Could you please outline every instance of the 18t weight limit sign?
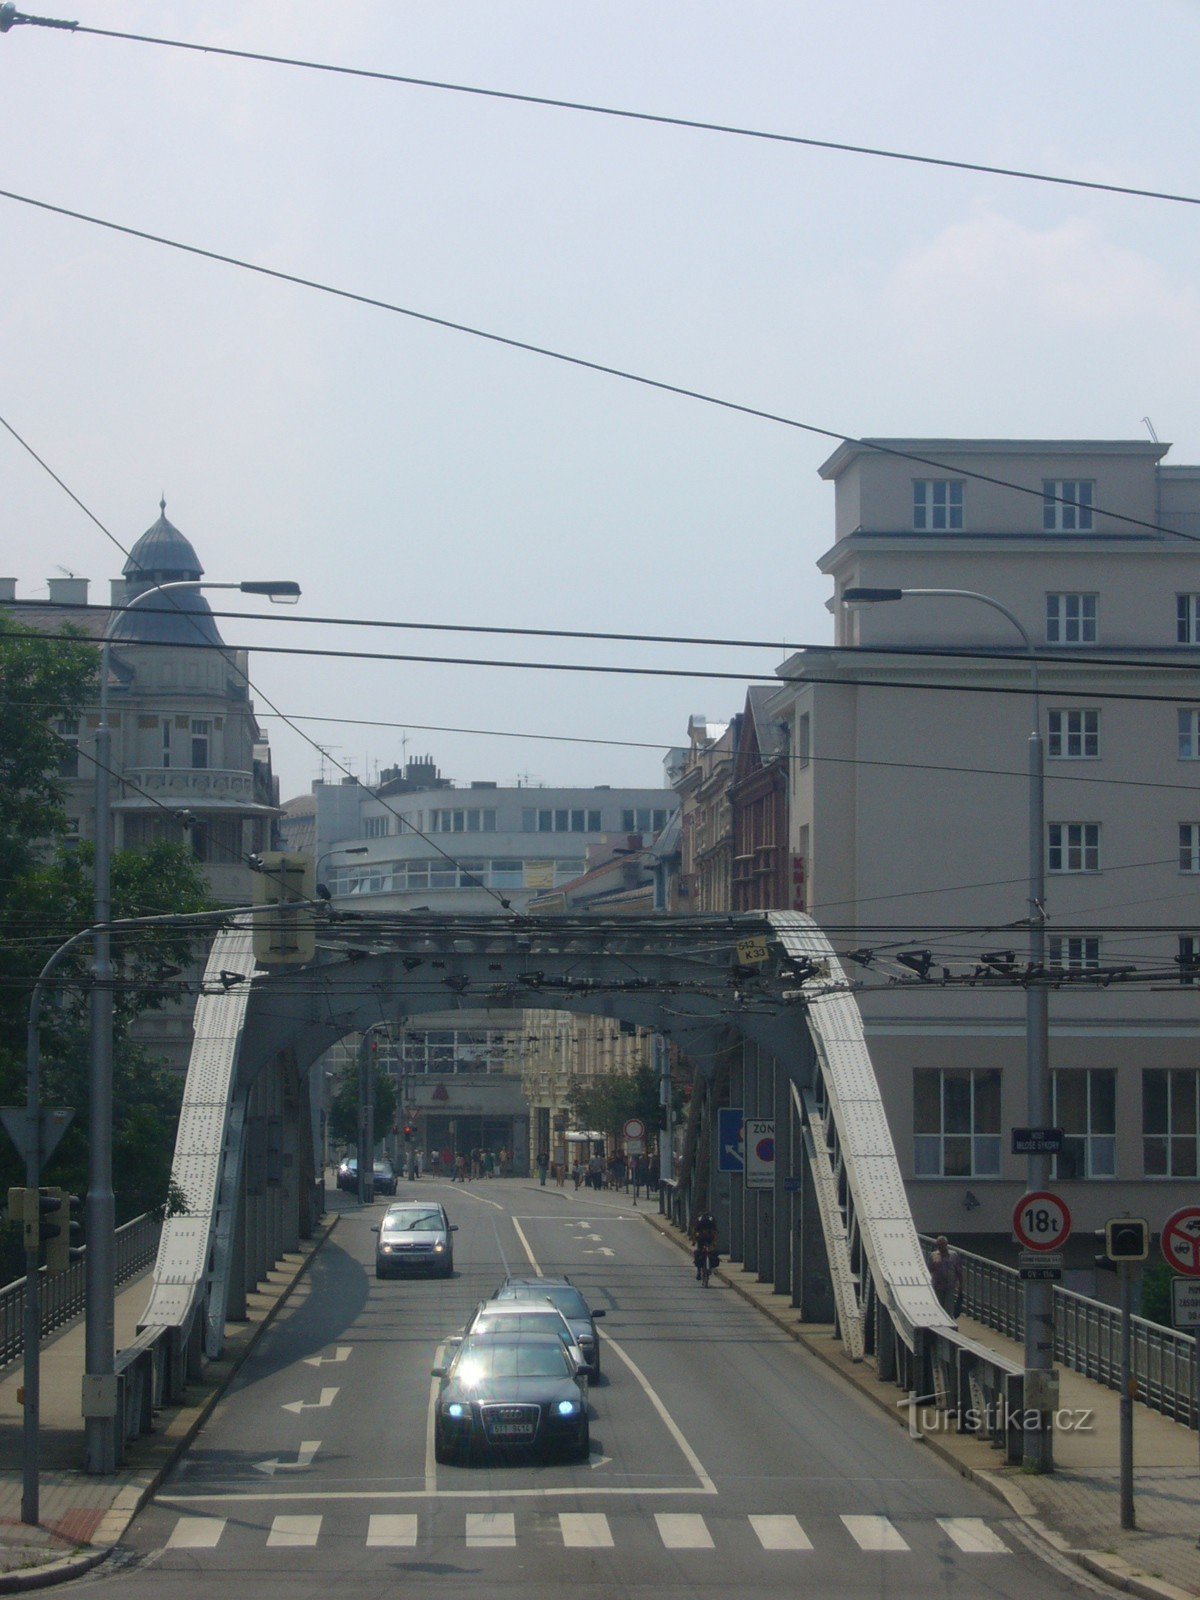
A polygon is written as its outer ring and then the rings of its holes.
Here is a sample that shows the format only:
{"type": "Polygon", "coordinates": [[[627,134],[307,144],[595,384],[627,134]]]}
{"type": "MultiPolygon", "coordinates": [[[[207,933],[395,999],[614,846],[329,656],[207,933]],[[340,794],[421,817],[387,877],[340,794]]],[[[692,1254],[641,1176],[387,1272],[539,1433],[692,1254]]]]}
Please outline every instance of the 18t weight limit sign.
{"type": "Polygon", "coordinates": [[[1026,1250],[1051,1252],[1060,1249],[1065,1243],[1071,1231],[1071,1216],[1066,1203],[1058,1196],[1049,1192],[1031,1192],[1022,1197],[1014,1210],[1012,1227],[1015,1238],[1026,1250]]]}

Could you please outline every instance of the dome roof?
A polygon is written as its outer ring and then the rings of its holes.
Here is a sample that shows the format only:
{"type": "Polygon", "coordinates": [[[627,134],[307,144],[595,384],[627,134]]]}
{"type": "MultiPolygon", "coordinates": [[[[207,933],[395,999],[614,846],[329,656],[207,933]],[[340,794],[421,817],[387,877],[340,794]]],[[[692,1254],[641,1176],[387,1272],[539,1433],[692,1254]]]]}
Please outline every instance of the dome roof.
{"type": "MultiPolygon", "coordinates": [[[[206,597],[197,590],[179,589],[120,613],[111,633],[112,640],[128,643],[167,643],[175,645],[223,645],[206,597]]],[[[158,585],[180,582],[199,582],[204,570],[191,542],[165,517],[165,499],[160,501],[160,517],[136,542],[123,568],[126,585],[126,604],[158,585]]]]}

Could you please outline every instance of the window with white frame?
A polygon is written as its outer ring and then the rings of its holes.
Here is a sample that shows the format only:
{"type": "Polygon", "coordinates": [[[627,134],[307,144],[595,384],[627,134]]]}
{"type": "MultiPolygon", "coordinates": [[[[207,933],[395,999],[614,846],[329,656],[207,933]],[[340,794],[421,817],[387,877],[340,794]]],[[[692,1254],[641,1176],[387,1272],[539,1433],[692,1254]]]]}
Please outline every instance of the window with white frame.
{"type": "Polygon", "coordinates": [[[1179,708],[1177,712],[1177,752],[1179,760],[1200,760],[1200,708],[1179,708]]]}
{"type": "Polygon", "coordinates": [[[79,777],[79,719],[57,719],[51,724],[58,737],[59,756],[57,766],[57,777],[64,779],[71,779],[79,777]]]}
{"type": "Polygon", "coordinates": [[[1200,823],[1180,823],[1178,829],[1179,853],[1179,868],[1181,872],[1193,873],[1200,872],[1200,823]]]}
{"type": "Polygon", "coordinates": [[[1048,825],[1048,843],[1047,870],[1053,873],[1072,873],[1095,872],[1100,871],[1100,824],[1092,822],[1053,822],[1048,825]]]}
{"type": "Polygon", "coordinates": [[[377,838],[389,836],[391,818],[386,815],[365,817],[363,823],[363,838],[377,838]]]}
{"type": "Polygon", "coordinates": [[[1200,1172],[1200,1070],[1182,1068],[1178,1069],[1142,1069],[1143,1140],[1143,1168],[1146,1176],[1195,1178],[1200,1172]]]}
{"type": "Polygon", "coordinates": [[[964,484],[962,480],[919,480],[913,480],[913,527],[915,531],[960,531],[963,527],[964,484]]]}
{"type": "Polygon", "coordinates": [[[1048,712],[1048,756],[1057,759],[1097,759],[1099,755],[1099,711],[1091,709],[1053,709],[1048,712]]]}
{"type": "Polygon", "coordinates": [[[1091,531],[1093,527],[1093,480],[1043,480],[1043,529],[1047,531],[1091,531]]]}
{"type": "Polygon", "coordinates": [[[648,809],[644,808],[622,810],[622,831],[646,834],[656,834],[664,828],[671,814],[669,810],[661,808],[648,809]]]}
{"type": "Polygon", "coordinates": [[[429,829],[431,833],[496,832],[497,814],[493,808],[445,808],[431,811],[429,815],[429,829]]]}
{"type": "Polygon", "coordinates": [[[1097,618],[1097,595],[1093,593],[1071,592],[1051,592],[1046,594],[1046,643],[1062,645],[1090,645],[1098,642],[1097,618]]]}
{"type": "Polygon", "coordinates": [[[1176,959],[1179,969],[1179,982],[1183,985],[1195,985],[1200,974],[1200,935],[1180,935],[1178,939],[1178,953],[1176,959]]]}
{"type": "Polygon", "coordinates": [[[569,808],[525,808],[522,812],[522,831],[538,833],[601,833],[601,812],[597,809],[569,808]]]}
{"type": "Polygon", "coordinates": [[[164,769],[170,769],[172,763],[171,759],[172,749],[172,722],[170,718],[162,718],[161,723],[161,753],[162,765],[164,769]]]}
{"type": "Polygon", "coordinates": [[[1050,936],[1048,943],[1049,963],[1051,967],[1060,968],[1069,973],[1075,973],[1096,970],[1100,967],[1100,936],[1056,936],[1050,936]]]}
{"type": "Polygon", "coordinates": [[[210,744],[212,732],[212,723],[210,719],[190,719],[191,767],[195,770],[207,770],[210,763],[210,744]]]}
{"type": "Polygon", "coordinates": [[[1073,1069],[1054,1071],[1051,1076],[1053,1124],[1065,1130],[1062,1152],[1054,1158],[1053,1177],[1058,1180],[1115,1177],[1116,1073],[1114,1069],[1073,1069]]]}
{"type": "Polygon", "coordinates": [[[1200,593],[1182,593],[1176,595],[1177,613],[1177,644],[1200,644],[1200,593]]]}
{"type": "Polygon", "coordinates": [[[916,1176],[957,1177],[998,1176],[1000,1171],[1001,1075],[999,1069],[918,1069],[914,1070],[914,1167],[916,1176]]]}

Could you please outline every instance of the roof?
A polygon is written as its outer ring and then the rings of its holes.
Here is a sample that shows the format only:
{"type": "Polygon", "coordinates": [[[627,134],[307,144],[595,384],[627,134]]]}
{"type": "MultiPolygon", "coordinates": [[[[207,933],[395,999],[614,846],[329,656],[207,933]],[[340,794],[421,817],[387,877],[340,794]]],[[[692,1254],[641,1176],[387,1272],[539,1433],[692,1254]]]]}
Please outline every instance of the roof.
{"type": "Polygon", "coordinates": [[[961,438],[864,438],[844,440],[817,470],[824,479],[836,478],[861,455],[890,453],[903,457],[935,458],[928,464],[937,465],[937,457],[972,455],[1007,456],[1023,455],[1048,456],[1110,455],[1144,457],[1157,461],[1169,451],[1171,445],[1145,440],[1064,440],[961,438]]]}
{"type": "Polygon", "coordinates": [[[127,584],[127,606],[118,616],[110,637],[116,642],[217,646],[223,644],[207,600],[198,590],[177,590],[129,608],[129,603],[158,585],[179,582],[199,582],[204,570],[190,541],[165,517],[165,499],[160,501],[160,517],[136,542],[123,569],[127,584]]]}

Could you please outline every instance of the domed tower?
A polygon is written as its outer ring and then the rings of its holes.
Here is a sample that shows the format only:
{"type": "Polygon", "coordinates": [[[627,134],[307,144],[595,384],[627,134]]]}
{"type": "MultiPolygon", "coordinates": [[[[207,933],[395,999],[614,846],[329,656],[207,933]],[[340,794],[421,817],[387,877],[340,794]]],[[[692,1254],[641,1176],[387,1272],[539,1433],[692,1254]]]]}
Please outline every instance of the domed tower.
{"type": "MultiPolygon", "coordinates": [[[[180,589],[167,592],[157,601],[149,600],[119,615],[112,633],[113,640],[131,643],[218,646],[223,644],[207,599],[199,590],[180,589]]],[[[164,498],[157,521],[138,538],[123,569],[125,606],[154,587],[170,583],[200,581],[204,570],[190,541],[166,518],[164,498]]]]}

